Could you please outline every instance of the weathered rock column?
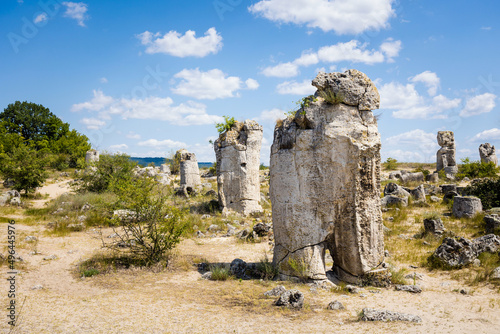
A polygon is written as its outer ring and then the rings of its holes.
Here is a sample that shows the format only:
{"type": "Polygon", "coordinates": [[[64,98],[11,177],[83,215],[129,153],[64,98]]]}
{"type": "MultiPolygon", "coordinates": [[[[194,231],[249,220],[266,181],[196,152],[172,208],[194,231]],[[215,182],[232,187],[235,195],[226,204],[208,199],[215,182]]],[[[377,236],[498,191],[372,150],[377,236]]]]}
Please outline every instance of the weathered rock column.
{"type": "Polygon", "coordinates": [[[454,133],[451,131],[439,131],[437,135],[437,139],[438,143],[441,148],[437,152],[436,160],[437,162],[436,167],[437,171],[444,170],[445,174],[453,177],[458,172],[458,168],[456,164],[455,154],[456,148],[455,149],[454,133]]]}
{"type": "Polygon", "coordinates": [[[88,164],[100,161],[99,160],[99,151],[95,150],[90,150],[86,152],[86,158],[85,156],[86,162],[88,164]]]}
{"type": "Polygon", "coordinates": [[[223,210],[232,210],[247,215],[256,212],[261,212],[262,208],[259,203],[260,199],[260,180],[259,176],[260,156],[260,152],[263,134],[262,126],[254,121],[247,120],[243,123],[237,121],[230,130],[220,135],[214,144],[214,148],[217,161],[217,178],[219,202],[223,210]]]}
{"type": "Polygon", "coordinates": [[[187,150],[183,149],[176,152],[180,155],[180,186],[194,190],[199,187],[201,187],[201,181],[198,164],[196,157],[194,153],[189,153],[187,150]]]}
{"type": "Polygon", "coordinates": [[[379,94],[372,82],[366,75],[356,70],[349,70],[343,73],[319,73],[312,83],[317,89],[317,100],[309,99],[293,118],[287,118],[275,128],[270,163],[270,186],[275,242],[273,261],[283,275],[297,276],[297,268],[310,279],[325,279],[325,250],[329,249],[334,261],[333,267],[342,281],[357,282],[364,275],[381,264],[384,256],[382,221],[380,205],[380,152],[381,142],[376,120],[371,110],[379,108],[379,94]],[[329,102],[322,97],[323,91],[337,97],[329,102]]]}
{"type": "Polygon", "coordinates": [[[492,162],[496,165],[498,165],[498,159],[497,159],[495,147],[493,146],[489,143],[484,143],[486,144],[481,144],[479,147],[479,151],[481,162],[487,163],[492,162]]]}

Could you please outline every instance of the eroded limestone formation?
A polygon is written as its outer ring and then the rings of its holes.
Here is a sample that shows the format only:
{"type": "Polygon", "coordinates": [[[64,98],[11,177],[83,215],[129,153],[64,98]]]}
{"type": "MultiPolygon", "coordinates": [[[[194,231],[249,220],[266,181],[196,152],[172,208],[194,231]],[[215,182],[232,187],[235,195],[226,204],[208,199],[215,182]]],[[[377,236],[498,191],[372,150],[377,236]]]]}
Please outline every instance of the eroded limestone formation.
{"type": "Polygon", "coordinates": [[[223,132],[215,142],[214,146],[217,162],[217,178],[219,202],[223,210],[232,210],[247,215],[256,212],[261,212],[262,208],[259,203],[260,199],[260,181],[259,177],[260,153],[263,131],[262,127],[254,121],[246,120],[244,123],[240,122],[236,122],[229,131],[223,132]]]}
{"type": "Polygon", "coordinates": [[[282,275],[297,276],[297,270],[302,270],[309,279],[325,279],[325,249],[329,250],[334,260],[333,268],[342,280],[356,283],[364,275],[381,265],[384,255],[382,223],[380,204],[380,152],[381,142],[376,120],[371,110],[379,108],[379,95],[371,80],[364,74],[356,70],[349,70],[343,73],[320,73],[312,83],[317,88],[316,99],[310,98],[293,118],[287,118],[275,128],[270,163],[270,186],[275,242],[273,263],[277,265],[282,275]]]}
{"type": "Polygon", "coordinates": [[[498,165],[498,159],[497,159],[495,147],[493,146],[489,143],[484,143],[486,144],[481,144],[479,147],[479,151],[481,162],[487,163],[492,162],[496,165],[498,165]]]}
{"type": "Polygon", "coordinates": [[[437,137],[438,144],[442,147],[437,151],[437,166],[436,164],[437,171],[443,170],[447,176],[454,176],[458,172],[458,168],[456,164],[455,153],[456,150],[454,138],[454,133],[451,131],[439,131],[437,137]]]}
{"type": "Polygon", "coordinates": [[[180,174],[180,186],[189,190],[190,189],[194,190],[195,189],[201,187],[201,181],[197,159],[195,154],[191,153],[184,149],[181,149],[175,153],[179,155],[180,167],[179,166],[180,174]]]}
{"type": "Polygon", "coordinates": [[[100,161],[99,160],[99,151],[93,149],[86,152],[86,158],[85,156],[86,162],[88,164],[100,161]]]}

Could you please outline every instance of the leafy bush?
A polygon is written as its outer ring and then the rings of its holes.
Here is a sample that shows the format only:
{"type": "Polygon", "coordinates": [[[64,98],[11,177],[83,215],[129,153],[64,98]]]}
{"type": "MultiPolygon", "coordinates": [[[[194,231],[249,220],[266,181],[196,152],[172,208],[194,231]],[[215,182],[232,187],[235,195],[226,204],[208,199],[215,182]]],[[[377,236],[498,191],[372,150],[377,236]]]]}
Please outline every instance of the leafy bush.
{"type": "Polygon", "coordinates": [[[383,164],[384,168],[387,170],[393,170],[397,169],[398,163],[397,165],[397,160],[393,158],[390,157],[386,159],[386,160],[383,164]]]}
{"type": "Polygon", "coordinates": [[[114,155],[102,154],[99,161],[95,165],[95,170],[87,170],[82,177],[82,180],[79,186],[79,191],[86,191],[102,193],[111,189],[114,184],[124,181],[130,181],[133,176],[133,170],[136,165],[136,162],[130,160],[128,156],[124,154],[114,155]]]}
{"type": "Polygon", "coordinates": [[[182,234],[186,228],[184,217],[188,211],[167,205],[167,197],[162,194],[158,184],[153,180],[143,177],[139,177],[128,180],[123,179],[114,186],[115,192],[119,199],[116,206],[126,209],[132,213],[122,218],[115,217],[116,223],[121,226],[122,231],[119,235],[120,242],[111,244],[111,248],[117,250],[123,250],[123,244],[129,247],[129,251],[134,255],[142,259],[148,264],[158,263],[163,258],[165,254],[179,243],[182,234]]]}
{"type": "Polygon", "coordinates": [[[500,168],[496,166],[493,162],[486,163],[478,161],[470,161],[469,158],[461,159],[462,163],[463,164],[459,165],[457,177],[458,179],[462,179],[465,177],[472,179],[477,178],[492,177],[496,177],[499,172],[500,172],[500,168]]]}
{"type": "Polygon", "coordinates": [[[219,134],[221,134],[230,130],[232,126],[236,123],[236,121],[233,117],[225,116],[224,114],[223,119],[224,117],[224,122],[220,123],[216,123],[215,126],[219,134]]]}
{"type": "Polygon", "coordinates": [[[469,186],[465,188],[464,192],[468,195],[475,196],[481,199],[482,206],[485,210],[489,209],[493,207],[500,207],[500,179],[484,178],[486,179],[482,179],[474,180],[469,186]]]}

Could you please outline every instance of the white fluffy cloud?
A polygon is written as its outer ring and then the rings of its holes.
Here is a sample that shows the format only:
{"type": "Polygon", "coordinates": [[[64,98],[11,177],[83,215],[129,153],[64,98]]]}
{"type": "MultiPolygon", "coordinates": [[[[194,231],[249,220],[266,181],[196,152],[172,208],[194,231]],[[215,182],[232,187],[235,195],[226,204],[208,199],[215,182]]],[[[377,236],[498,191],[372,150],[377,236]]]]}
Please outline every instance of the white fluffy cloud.
{"type": "MultiPolygon", "coordinates": [[[[407,119],[443,119],[447,118],[445,111],[456,108],[462,103],[460,98],[450,99],[442,95],[431,97],[422,96],[417,90],[414,83],[402,84],[398,82],[391,82],[381,86],[379,90],[381,101],[381,108],[386,109],[393,110],[392,116],[396,118],[407,119]]],[[[423,82],[433,94],[439,83],[439,78],[432,72],[426,71],[414,77],[409,78],[409,82],[423,82]]]]}
{"type": "Polygon", "coordinates": [[[141,135],[133,132],[131,130],[126,136],[127,138],[132,139],[141,139],[141,135]]]}
{"type": "Polygon", "coordinates": [[[310,80],[305,80],[301,82],[291,81],[286,81],[282,83],[277,86],[277,92],[280,94],[284,94],[305,95],[309,95],[313,94],[316,90],[316,88],[312,85],[310,80]]]}
{"type": "Polygon", "coordinates": [[[484,94],[475,96],[467,100],[466,105],[460,113],[460,117],[469,117],[481,114],[490,112],[496,105],[495,101],[497,96],[491,93],[486,93],[484,94]]]}
{"type": "Polygon", "coordinates": [[[325,31],[334,31],[339,34],[358,34],[368,30],[376,30],[388,27],[388,20],[395,15],[392,6],[393,0],[284,0],[264,0],[256,3],[248,8],[251,13],[279,23],[292,23],[300,25],[305,25],[310,28],[319,28],[325,31]]]}
{"type": "Polygon", "coordinates": [[[110,145],[109,148],[112,151],[119,151],[121,152],[127,150],[129,148],[127,144],[117,144],[115,145],[110,145]]]}
{"type": "Polygon", "coordinates": [[[191,101],[175,105],[173,100],[169,97],[164,98],[153,96],[142,99],[132,98],[124,98],[116,99],[106,95],[101,91],[94,91],[94,98],[90,101],[73,105],[71,110],[75,112],[77,111],[98,112],[97,117],[91,118],[85,118],[80,121],[90,129],[97,129],[105,125],[105,120],[109,120],[114,116],[118,116],[124,119],[140,119],[157,120],[169,122],[173,124],[182,126],[211,124],[223,121],[222,117],[215,115],[210,115],[206,113],[206,105],[191,101]]]}
{"type": "Polygon", "coordinates": [[[149,54],[162,53],[178,57],[186,57],[190,56],[199,57],[204,57],[210,54],[215,54],[219,52],[223,45],[221,36],[217,33],[216,29],[212,27],[206,31],[204,37],[197,38],[195,31],[189,30],[183,35],[176,31],[170,31],[163,36],[159,33],[154,34],[148,31],[137,35],[143,45],[147,46],[145,52],[149,54]]]}
{"type": "Polygon", "coordinates": [[[36,17],[33,22],[36,24],[39,23],[43,22],[47,20],[48,20],[48,16],[46,12],[42,13],[37,16],[36,17]]]}
{"type": "Polygon", "coordinates": [[[437,75],[436,73],[429,71],[425,71],[409,79],[411,82],[415,82],[415,83],[419,82],[424,84],[428,89],[428,94],[431,96],[437,95],[436,94],[440,84],[440,79],[437,75]]]}
{"type": "Polygon", "coordinates": [[[258,89],[260,85],[259,84],[255,79],[250,78],[245,81],[246,88],[250,90],[254,90],[258,89]]]}
{"type": "Polygon", "coordinates": [[[274,109],[262,111],[260,115],[256,119],[256,120],[263,121],[269,121],[274,122],[279,119],[283,119],[285,116],[285,111],[281,109],[275,108],[274,109]]]}
{"type": "Polygon", "coordinates": [[[428,162],[433,160],[435,156],[435,153],[439,147],[436,140],[436,133],[428,133],[421,129],[415,129],[410,131],[386,138],[383,143],[382,150],[384,157],[391,157],[397,159],[398,161],[411,162],[428,162]],[[403,150],[400,148],[402,147],[406,148],[403,150]]]}
{"type": "Polygon", "coordinates": [[[91,130],[95,130],[99,129],[105,125],[106,123],[104,120],[95,118],[84,118],[80,120],[80,123],[86,126],[87,129],[91,130]]]}
{"type": "Polygon", "coordinates": [[[474,136],[471,140],[471,141],[476,142],[500,141],[500,129],[496,128],[491,128],[493,129],[486,130],[479,133],[474,136]]]}
{"type": "Polygon", "coordinates": [[[182,142],[170,140],[170,139],[161,140],[153,139],[148,139],[150,140],[143,141],[138,143],[138,146],[152,147],[157,149],[164,148],[176,148],[187,147],[187,144],[182,142]]]}
{"type": "Polygon", "coordinates": [[[377,63],[388,62],[392,62],[394,57],[397,57],[402,47],[401,41],[395,41],[392,39],[388,39],[381,44],[379,50],[367,49],[368,44],[363,44],[355,39],[345,43],[338,43],[334,45],[321,47],[317,52],[309,51],[303,52],[300,57],[291,62],[281,63],[274,66],[266,67],[262,72],[265,76],[272,77],[280,77],[284,78],[297,76],[299,73],[299,68],[312,65],[318,64],[319,62],[332,63],[347,61],[355,63],[362,63],[371,65],[377,63]]]}
{"type": "Polygon", "coordinates": [[[84,21],[88,19],[89,18],[87,14],[86,14],[88,10],[88,6],[86,3],[80,2],[77,3],[73,2],[62,2],[62,5],[67,8],[63,16],[71,18],[76,20],[80,26],[84,27],[85,25],[84,21]]]}
{"type": "MultiPolygon", "coordinates": [[[[236,91],[242,89],[242,81],[239,77],[231,76],[228,77],[225,73],[218,69],[215,69],[203,72],[197,68],[195,69],[185,69],[173,76],[181,80],[172,90],[175,94],[192,97],[198,99],[207,99],[211,100],[219,98],[223,98],[234,97],[236,91]]],[[[255,82],[250,81],[250,85],[255,84],[255,82]]]]}

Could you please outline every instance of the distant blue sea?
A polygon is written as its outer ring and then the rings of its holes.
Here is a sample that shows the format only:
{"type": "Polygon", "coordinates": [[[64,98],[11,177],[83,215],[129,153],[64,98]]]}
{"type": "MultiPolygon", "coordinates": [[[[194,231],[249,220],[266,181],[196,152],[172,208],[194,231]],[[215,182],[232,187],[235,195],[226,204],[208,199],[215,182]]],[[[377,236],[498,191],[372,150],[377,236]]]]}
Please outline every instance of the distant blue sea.
{"type": "MultiPolygon", "coordinates": [[[[130,157],[130,160],[135,161],[141,166],[144,167],[148,166],[150,163],[154,163],[154,165],[159,167],[160,165],[165,163],[165,158],[161,157],[143,157],[145,158],[137,157],[130,157]]],[[[209,162],[198,162],[199,169],[200,168],[208,168],[213,166],[213,163],[209,162]]]]}

